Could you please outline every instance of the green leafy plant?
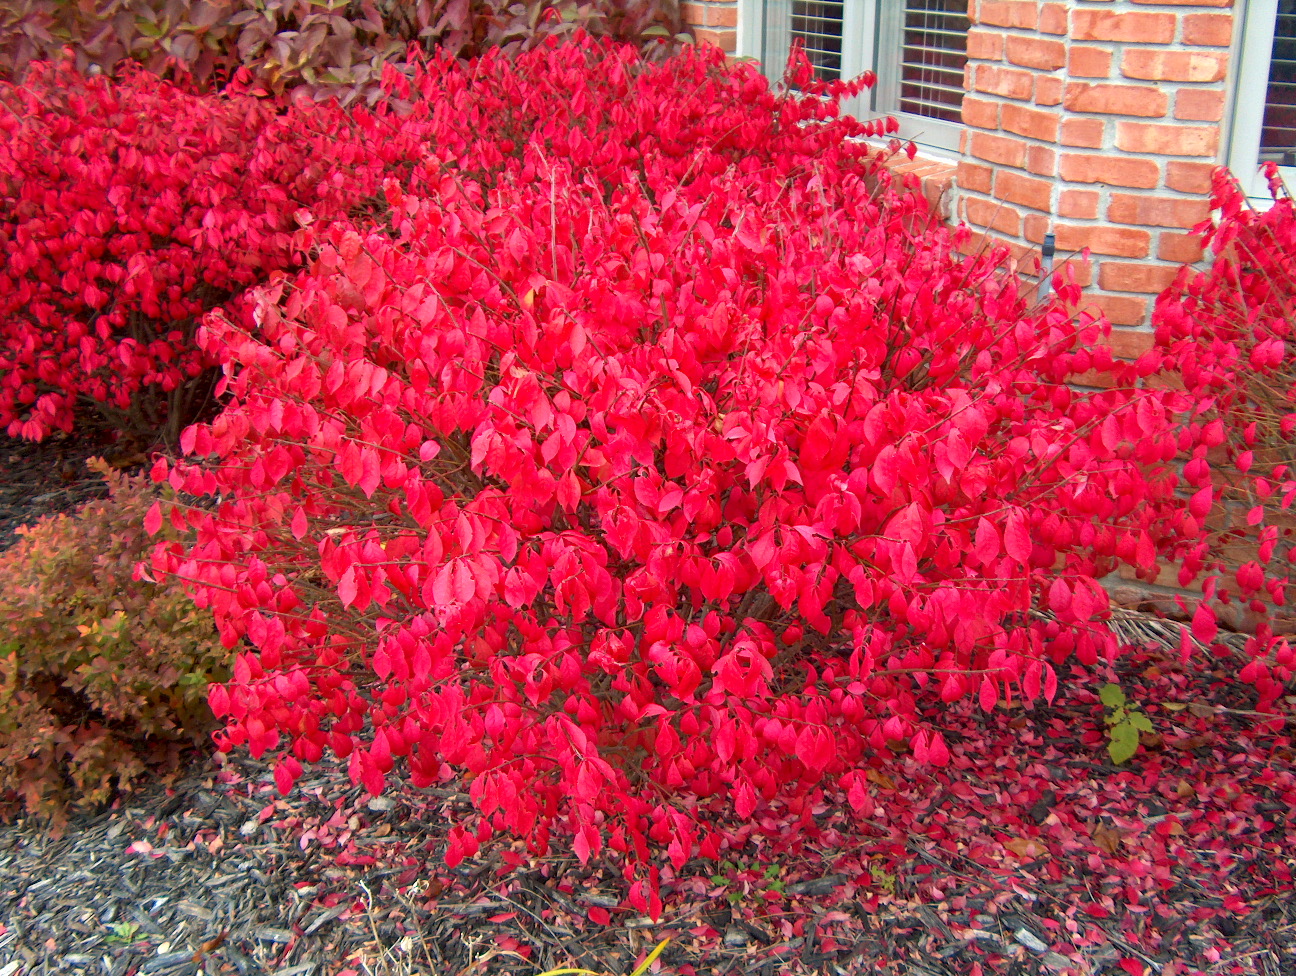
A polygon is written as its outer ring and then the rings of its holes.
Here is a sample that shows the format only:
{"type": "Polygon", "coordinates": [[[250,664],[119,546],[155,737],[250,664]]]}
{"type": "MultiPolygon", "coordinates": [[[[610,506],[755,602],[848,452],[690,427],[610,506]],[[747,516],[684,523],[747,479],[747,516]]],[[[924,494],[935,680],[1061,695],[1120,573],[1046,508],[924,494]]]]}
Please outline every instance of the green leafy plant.
{"type": "Polygon", "coordinates": [[[731,887],[725,896],[731,905],[736,905],[756,886],[768,891],[783,893],[785,883],[780,879],[781,869],[775,865],[767,865],[763,867],[755,862],[748,863],[725,860],[718,865],[717,871],[709,877],[714,885],[731,887]]]}
{"type": "Polygon", "coordinates": [[[898,875],[884,868],[872,865],[869,870],[873,883],[887,895],[895,896],[898,880],[898,875]]]}
{"type": "Polygon", "coordinates": [[[173,766],[185,745],[205,741],[214,721],[205,700],[208,683],[227,679],[229,653],[220,645],[210,612],[196,608],[177,584],[134,580],[134,569],[149,541],[142,525],[144,514],[160,494],[141,477],[127,478],[100,461],[91,463],[108,481],[110,498],[89,503],[72,516],[56,516],[19,530],[19,542],[0,556],[0,799],[53,819],[56,830],[62,827],[68,806],[90,806],[110,799],[115,789],[128,788],[150,770],[173,766]]]}
{"type": "Polygon", "coordinates": [[[1128,702],[1125,693],[1118,684],[1108,683],[1102,687],[1099,694],[1100,700],[1109,711],[1105,718],[1109,734],[1108,751],[1114,763],[1121,764],[1129,760],[1138,749],[1140,732],[1153,732],[1153,727],[1148,717],[1135,705],[1128,702]]]}
{"type": "Polygon", "coordinates": [[[122,922],[109,924],[110,934],[104,938],[107,943],[124,945],[133,943],[137,940],[140,927],[137,923],[129,922],[122,922]]]}

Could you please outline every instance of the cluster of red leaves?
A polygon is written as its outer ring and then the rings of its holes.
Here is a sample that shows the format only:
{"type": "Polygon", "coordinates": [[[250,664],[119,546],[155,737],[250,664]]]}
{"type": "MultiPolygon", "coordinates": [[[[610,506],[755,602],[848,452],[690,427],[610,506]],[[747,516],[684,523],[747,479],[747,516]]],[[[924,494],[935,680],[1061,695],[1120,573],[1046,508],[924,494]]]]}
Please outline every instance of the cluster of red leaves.
{"type": "MultiPolygon", "coordinates": [[[[385,182],[382,220],[320,225],[308,269],[260,290],[251,317],[209,316],[199,341],[226,359],[227,410],[181,438],[191,463],[158,463],[153,476],[215,505],[168,514],[198,531],[194,546],[160,545],[152,571],[185,576],[232,648],[247,639],[229,685],[212,687],[211,706],[227,722],[219,746],[284,751],[276,773],[281,789],[330,749],[373,794],[401,759],[423,786],[465,771],[484,819],[479,831],[452,830],[447,860],[456,864],[493,831],[513,832],[542,852],[559,824],[583,862],[606,846],[622,855],[627,880],[660,849],[674,865],[720,852],[730,838],[699,804],[721,795],[746,819],[776,800],[798,815],[835,787],[862,817],[874,812],[862,763],[886,746],[941,766],[950,747],[919,714],[919,702],[1053,700],[1061,664],[1116,656],[1100,579],[1122,565],[1154,579],[1159,557],[1196,544],[1214,495],[1206,452],[1226,439],[1221,420],[1195,416],[1191,394],[1136,382],[1156,365],[1146,362],[1112,390],[1076,391],[1067,378],[1111,364],[1097,323],[1076,322],[1060,300],[1035,309],[999,254],[965,257],[917,194],[890,187],[876,154],[856,139],[871,127],[837,117],[832,99],[773,96],[755,70],[702,51],[646,66],[632,53],[583,42],[465,66],[441,57],[393,86],[412,111],[356,114],[357,131],[374,145],[399,133],[425,148],[385,182]]],[[[629,889],[631,905],[657,911],[655,866],[629,889]]],[[[1214,619],[1204,606],[1193,631],[1209,639],[1214,619]]]]}
{"type": "Polygon", "coordinates": [[[299,104],[287,118],[273,104],[242,93],[213,98],[181,90],[132,65],[125,65],[121,82],[82,77],[69,65],[36,64],[22,86],[0,84],[0,130],[6,150],[0,157],[0,249],[0,425],[12,436],[39,440],[54,429],[71,430],[78,407],[89,407],[117,426],[156,430],[167,420],[175,437],[209,392],[216,357],[199,349],[194,336],[203,313],[230,302],[274,271],[301,265],[291,242],[298,212],[324,217],[342,213],[376,189],[381,166],[375,154],[344,140],[325,158],[313,153],[345,119],[334,109],[299,104]]]}
{"type": "MultiPolygon", "coordinates": [[[[1219,217],[1195,229],[1216,255],[1208,270],[1183,269],[1176,283],[1159,297],[1155,312],[1157,346],[1145,356],[1143,368],[1174,374],[1182,383],[1200,420],[1222,423],[1226,438],[1213,455],[1197,448],[1188,471],[1202,471],[1214,460],[1216,489],[1193,502],[1200,512],[1207,500],[1218,503],[1211,517],[1219,531],[1204,534],[1180,554],[1182,584],[1204,575],[1203,591],[1217,611],[1229,606],[1243,610],[1227,614],[1256,632],[1253,661],[1244,669],[1243,680],[1261,687],[1262,702],[1271,701],[1292,677],[1296,656],[1290,648],[1278,648],[1272,673],[1260,648],[1272,642],[1274,608],[1288,605],[1295,594],[1283,565],[1291,565],[1295,521],[1288,512],[1296,493],[1296,259],[1296,207],[1271,166],[1272,207],[1262,212],[1251,208],[1238,182],[1224,168],[1216,171],[1211,202],[1219,217]]],[[[1279,629],[1293,631],[1291,611],[1279,611],[1279,629]]]]}

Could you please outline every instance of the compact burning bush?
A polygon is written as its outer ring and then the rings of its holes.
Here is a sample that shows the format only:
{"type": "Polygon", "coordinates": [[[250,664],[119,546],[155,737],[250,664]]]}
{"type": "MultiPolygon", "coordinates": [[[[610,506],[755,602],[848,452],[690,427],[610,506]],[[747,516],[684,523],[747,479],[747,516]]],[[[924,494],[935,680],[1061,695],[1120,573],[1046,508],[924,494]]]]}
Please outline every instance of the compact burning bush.
{"type": "MultiPolygon", "coordinates": [[[[654,843],[678,867],[697,853],[715,857],[728,837],[714,806],[748,817],[776,797],[806,818],[826,788],[840,789],[864,817],[875,808],[864,768],[869,752],[892,745],[927,763],[974,763],[920,720],[921,702],[1052,700],[1061,666],[1114,656],[1100,579],[1123,564],[1152,579],[1159,556],[1195,543],[1201,525],[1177,492],[1211,486],[1208,465],[1178,474],[1176,455],[1219,441],[1216,425],[1194,423],[1188,394],[1126,382],[1103,392],[1072,389],[1069,376],[1111,364],[1097,324],[1074,321],[1062,301],[1032,309],[1002,254],[967,257],[917,194],[891,186],[874,151],[852,138],[868,131],[820,98],[776,98],[756,71],[699,51],[647,67],[628,52],[584,43],[463,67],[442,57],[397,91],[412,113],[383,121],[429,147],[405,179],[385,184],[383,221],[320,227],[309,268],[258,292],[254,322],[214,314],[201,334],[203,348],[226,350],[226,411],[182,435],[186,463],[157,462],[154,478],[218,503],[208,510],[155,505],[146,525],[195,526],[197,542],[159,545],[150,572],[184,577],[238,654],[231,683],[211,687],[221,749],[278,750],[281,788],[330,751],[374,794],[398,761],[424,786],[465,771],[486,824],[476,835],[455,827],[447,858],[454,864],[494,830],[514,832],[542,851],[558,825],[583,861],[609,845],[632,877],[654,843]]],[[[631,886],[633,905],[655,911],[655,874],[631,886]]]]}
{"type": "Polygon", "coordinates": [[[324,219],[358,206],[382,184],[381,148],[363,147],[345,137],[352,124],[338,108],[300,104],[282,118],[273,103],[248,96],[206,97],[186,92],[128,65],[121,83],[80,76],[68,65],[39,64],[21,87],[0,84],[0,127],[6,151],[0,157],[0,423],[11,436],[39,439],[54,429],[72,430],[78,411],[92,410],[113,426],[174,441],[180,430],[208,405],[216,357],[199,350],[193,337],[202,313],[224,305],[237,315],[237,297],[248,287],[297,264],[292,237],[302,219],[324,219]],[[340,135],[326,155],[312,151],[336,132],[340,135]]]}
{"type": "Polygon", "coordinates": [[[181,747],[201,744],[214,726],[205,698],[208,682],[229,678],[230,653],[221,646],[210,613],[195,608],[177,581],[133,581],[134,569],[151,543],[141,523],[159,493],[143,476],[128,478],[98,462],[109,484],[110,498],[86,504],[73,515],[53,516],[20,531],[19,542],[0,556],[0,799],[20,801],[29,812],[62,820],[68,806],[94,805],[129,787],[151,771],[173,763],[181,747]]]}
{"type": "MultiPolygon", "coordinates": [[[[1218,532],[1200,540],[1184,560],[1182,581],[1206,574],[1206,595],[1245,613],[1229,612],[1238,625],[1257,628],[1257,646],[1270,639],[1275,617],[1289,634],[1296,630],[1289,604],[1295,595],[1289,582],[1295,520],[1288,512],[1296,491],[1296,206],[1270,167],[1274,205],[1263,213],[1252,208],[1234,177],[1222,167],[1215,174],[1211,204],[1219,216],[1195,229],[1215,256],[1207,270],[1184,269],[1172,287],[1159,297],[1154,315],[1158,344],[1145,358],[1146,367],[1175,375],[1201,410],[1202,422],[1219,421],[1225,434],[1217,459],[1217,478],[1224,481],[1223,506],[1213,517],[1222,523],[1218,532]]],[[[1267,665],[1263,654],[1247,666],[1246,680],[1261,683],[1271,700],[1291,678],[1296,659],[1288,649],[1267,665]]],[[[1207,456],[1201,451],[1191,463],[1205,466],[1207,456]]]]}

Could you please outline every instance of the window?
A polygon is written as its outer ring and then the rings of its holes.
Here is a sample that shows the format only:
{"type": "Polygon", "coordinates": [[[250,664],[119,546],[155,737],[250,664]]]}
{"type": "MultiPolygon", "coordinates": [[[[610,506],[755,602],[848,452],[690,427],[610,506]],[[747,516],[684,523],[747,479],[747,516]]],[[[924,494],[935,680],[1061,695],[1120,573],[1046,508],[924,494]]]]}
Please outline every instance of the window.
{"type": "Polygon", "coordinates": [[[1296,191],[1296,0],[1249,0],[1245,8],[1240,34],[1229,159],[1230,166],[1244,182],[1250,177],[1249,195],[1262,200],[1270,197],[1263,178],[1256,168],[1261,162],[1271,161],[1279,163],[1289,187],[1296,191]]]}
{"type": "Polygon", "coordinates": [[[759,58],[768,77],[780,80],[792,42],[799,37],[818,77],[824,80],[851,79],[870,69],[878,75],[878,85],[844,108],[861,117],[894,114],[901,122],[901,136],[937,149],[956,150],[961,129],[961,109],[968,24],[967,0],[751,0],[743,15],[753,12],[754,29],[745,36],[744,52],[759,58]]]}

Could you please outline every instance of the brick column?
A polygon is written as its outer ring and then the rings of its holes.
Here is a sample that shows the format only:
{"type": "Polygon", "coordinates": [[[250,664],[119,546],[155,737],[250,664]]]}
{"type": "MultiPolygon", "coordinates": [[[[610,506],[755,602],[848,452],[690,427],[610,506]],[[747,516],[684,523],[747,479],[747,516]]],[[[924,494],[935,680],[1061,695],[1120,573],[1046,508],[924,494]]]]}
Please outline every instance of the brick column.
{"type": "Polygon", "coordinates": [[[1059,260],[1088,246],[1093,267],[1081,276],[1092,301],[1121,329],[1112,340],[1118,354],[1130,356],[1147,347],[1147,321],[1154,297],[1172,280],[1179,264],[1202,256],[1186,230],[1207,216],[1210,171],[1222,157],[1222,121],[1233,17],[1231,0],[1066,0],[976,0],[969,37],[962,153],[957,178],[960,195],[958,215],[975,229],[1008,241],[1020,257],[1034,253],[1050,229],[1056,236],[1059,260]]]}
{"type": "Polygon", "coordinates": [[[691,29],[697,42],[715,45],[728,54],[733,54],[737,48],[738,0],[724,0],[724,2],[687,2],[680,5],[684,21],[691,29]]]}

